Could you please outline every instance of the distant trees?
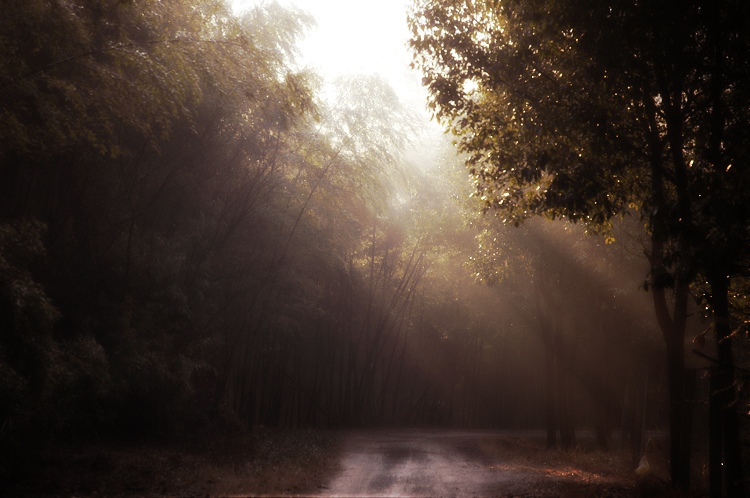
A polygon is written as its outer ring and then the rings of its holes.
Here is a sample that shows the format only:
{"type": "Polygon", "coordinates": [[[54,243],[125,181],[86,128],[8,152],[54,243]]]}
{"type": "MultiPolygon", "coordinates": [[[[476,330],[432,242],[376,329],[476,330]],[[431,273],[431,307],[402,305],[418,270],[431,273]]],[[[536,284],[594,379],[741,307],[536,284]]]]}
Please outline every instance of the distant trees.
{"type": "Polygon", "coordinates": [[[731,319],[725,306],[729,279],[748,275],[744,266],[748,226],[745,216],[747,196],[740,194],[747,181],[747,108],[748,16],[740,2],[707,3],[694,1],[677,9],[669,1],[643,5],[626,2],[588,3],[540,0],[496,2],[419,2],[411,18],[415,64],[423,70],[434,112],[459,138],[460,148],[470,155],[468,163],[476,179],[477,191],[488,207],[499,210],[507,220],[516,223],[532,215],[562,216],[591,225],[605,225],[611,217],[633,207],[644,213],[651,236],[649,285],[667,348],[670,371],[672,482],[686,488],[689,482],[689,457],[681,443],[688,418],[684,410],[684,339],[689,287],[705,280],[712,282],[708,294],[719,352],[714,372],[711,402],[720,404],[714,408],[712,446],[712,496],[720,496],[722,469],[726,469],[726,488],[732,496],[744,495],[739,451],[731,349],[731,319]],[[731,465],[720,467],[721,455],[731,465]],[[668,305],[667,288],[673,302],[668,305]]]}
{"type": "Polygon", "coordinates": [[[478,279],[499,290],[498,298],[511,301],[522,319],[523,333],[535,335],[543,345],[538,362],[544,376],[544,420],[549,448],[558,444],[568,449],[576,444],[575,427],[585,422],[595,429],[600,448],[610,448],[612,429],[620,428],[624,437],[630,436],[634,454],[640,459],[642,446],[644,384],[653,376],[654,354],[659,348],[649,336],[658,325],[648,314],[647,303],[638,291],[642,268],[637,259],[639,254],[623,243],[605,244],[602,240],[586,235],[581,228],[564,221],[529,220],[520,227],[509,227],[495,219],[484,217],[477,222],[482,228],[478,239],[478,250],[471,260],[471,267],[478,279]],[[575,406],[581,395],[588,400],[590,408],[584,419],[575,406]]]}

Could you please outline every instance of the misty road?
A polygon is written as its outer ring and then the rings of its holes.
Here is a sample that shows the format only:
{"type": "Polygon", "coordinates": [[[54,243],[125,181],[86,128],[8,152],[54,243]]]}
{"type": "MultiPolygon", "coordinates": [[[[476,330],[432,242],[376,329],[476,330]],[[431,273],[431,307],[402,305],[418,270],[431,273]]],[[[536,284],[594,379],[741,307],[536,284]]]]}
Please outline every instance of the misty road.
{"type": "Polygon", "coordinates": [[[392,431],[351,432],[344,442],[341,470],[321,493],[322,496],[576,496],[576,491],[607,488],[610,496],[628,496],[632,483],[604,475],[544,461],[545,452],[539,453],[527,437],[520,437],[513,433],[446,431],[392,431]]]}

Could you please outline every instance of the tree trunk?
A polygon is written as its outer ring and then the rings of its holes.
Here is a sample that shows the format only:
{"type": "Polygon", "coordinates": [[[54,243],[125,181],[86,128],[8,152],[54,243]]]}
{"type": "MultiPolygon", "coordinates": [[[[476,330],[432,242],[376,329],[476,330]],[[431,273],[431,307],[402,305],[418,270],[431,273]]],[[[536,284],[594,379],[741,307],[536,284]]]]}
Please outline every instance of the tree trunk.
{"type": "Polygon", "coordinates": [[[555,330],[555,341],[556,345],[555,352],[557,356],[557,372],[558,388],[557,392],[558,410],[558,419],[560,430],[560,440],[562,449],[571,449],[576,445],[575,426],[572,418],[569,388],[569,374],[567,369],[563,369],[565,355],[567,354],[565,341],[562,330],[555,330]]]}
{"type": "Polygon", "coordinates": [[[557,420],[555,406],[555,397],[554,374],[555,360],[554,351],[549,341],[545,341],[545,417],[547,436],[547,449],[557,446],[557,420]]]}
{"type": "Polygon", "coordinates": [[[686,410],[690,408],[685,405],[685,379],[684,340],[688,291],[687,284],[678,279],[675,284],[674,295],[674,317],[670,318],[666,302],[665,289],[656,287],[652,291],[657,318],[665,340],[667,365],[669,399],[670,441],[670,476],[672,485],[684,490],[689,489],[690,481],[690,453],[684,449],[690,447],[689,441],[685,440],[686,432],[682,427],[686,420],[686,410]]]}
{"type": "Polygon", "coordinates": [[[717,396],[721,391],[720,386],[720,376],[717,365],[713,365],[711,368],[709,384],[709,494],[711,498],[721,498],[723,494],[723,470],[722,466],[723,446],[722,436],[723,434],[723,427],[721,413],[721,406],[717,396]]]}
{"type": "Polygon", "coordinates": [[[631,438],[630,445],[633,467],[637,467],[645,449],[644,438],[645,440],[645,415],[648,396],[648,372],[644,381],[642,394],[639,380],[637,376],[633,378],[630,388],[632,400],[628,415],[629,423],[629,427],[631,438]]]}
{"type": "Polygon", "coordinates": [[[683,471],[684,489],[688,489],[690,485],[691,471],[692,445],[693,417],[693,413],[696,385],[696,371],[693,369],[685,369],[683,376],[684,380],[683,395],[683,403],[681,445],[681,461],[684,467],[680,470],[683,471]]]}
{"type": "MultiPolygon", "coordinates": [[[[649,159],[651,166],[651,190],[653,209],[650,222],[651,236],[651,253],[647,254],[651,268],[652,295],[656,317],[666,345],[666,353],[669,396],[670,446],[670,476],[672,485],[685,490],[689,488],[690,455],[683,450],[684,445],[682,428],[684,409],[684,339],[687,315],[688,284],[681,275],[671,275],[664,260],[665,244],[670,232],[667,227],[668,221],[666,217],[670,204],[667,200],[663,176],[664,160],[664,145],[657,117],[658,111],[653,98],[646,96],[643,100],[648,126],[646,132],[649,159]],[[666,296],[666,287],[670,285],[670,281],[674,283],[674,301],[673,311],[671,315],[666,296]]],[[[677,188],[684,194],[684,173],[685,167],[682,147],[679,117],[676,130],[673,126],[668,131],[670,142],[674,149],[675,175],[679,177],[677,188]]],[[[679,203],[681,213],[686,213],[684,199],[679,203]]],[[[675,124],[673,115],[669,122],[675,124]]]]}
{"type": "Polygon", "coordinates": [[[724,485],[728,496],[739,498],[746,496],[743,475],[738,418],[736,408],[736,396],[733,365],[731,329],[728,296],[729,290],[729,279],[724,271],[711,272],[709,279],[711,287],[718,358],[718,364],[713,367],[711,374],[710,411],[712,428],[710,434],[710,489],[712,497],[720,497],[722,489],[721,470],[724,469],[724,485]],[[712,474],[718,472],[718,477],[712,474]]]}
{"type": "Polygon", "coordinates": [[[672,483],[683,489],[689,489],[689,467],[686,473],[685,459],[682,450],[682,438],[683,432],[682,427],[684,407],[684,355],[682,351],[682,344],[669,344],[667,352],[668,377],[669,391],[670,447],[671,477],[672,483]]]}

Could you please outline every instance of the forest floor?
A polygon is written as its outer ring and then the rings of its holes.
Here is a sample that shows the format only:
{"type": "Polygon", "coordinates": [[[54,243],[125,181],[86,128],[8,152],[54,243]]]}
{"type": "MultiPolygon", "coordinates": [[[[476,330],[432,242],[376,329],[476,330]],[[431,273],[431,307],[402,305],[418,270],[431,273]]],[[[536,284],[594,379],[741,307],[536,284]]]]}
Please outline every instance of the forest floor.
{"type": "Polygon", "coordinates": [[[2,496],[315,496],[458,496],[594,498],[657,497],[682,497],[671,492],[666,484],[667,465],[658,444],[653,445],[649,455],[653,474],[644,478],[635,476],[631,457],[624,452],[593,450],[593,442],[581,436],[577,449],[571,451],[545,450],[543,438],[536,432],[508,432],[406,430],[366,431],[258,431],[246,434],[157,443],[93,444],[51,448],[15,463],[16,472],[6,473],[0,486],[2,496]]]}

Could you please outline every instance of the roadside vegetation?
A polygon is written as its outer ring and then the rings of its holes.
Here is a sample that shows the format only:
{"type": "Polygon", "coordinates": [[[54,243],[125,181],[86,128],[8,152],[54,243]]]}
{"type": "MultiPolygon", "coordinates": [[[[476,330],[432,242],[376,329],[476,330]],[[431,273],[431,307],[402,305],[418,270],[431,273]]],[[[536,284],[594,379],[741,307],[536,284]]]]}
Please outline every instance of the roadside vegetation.
{"type": "Polygon", "coordinates": [[[2,495],[7,496],[200,496],[253,495],[288,495],[320,493],[327,480],[337,470],[339,438],[332,432],[301,430],[257,430],[252,433],[212,434],[162,441],[157,440],[59,445],[28,455],[20,455],[10,475],[6,475],[2,495]]]}

